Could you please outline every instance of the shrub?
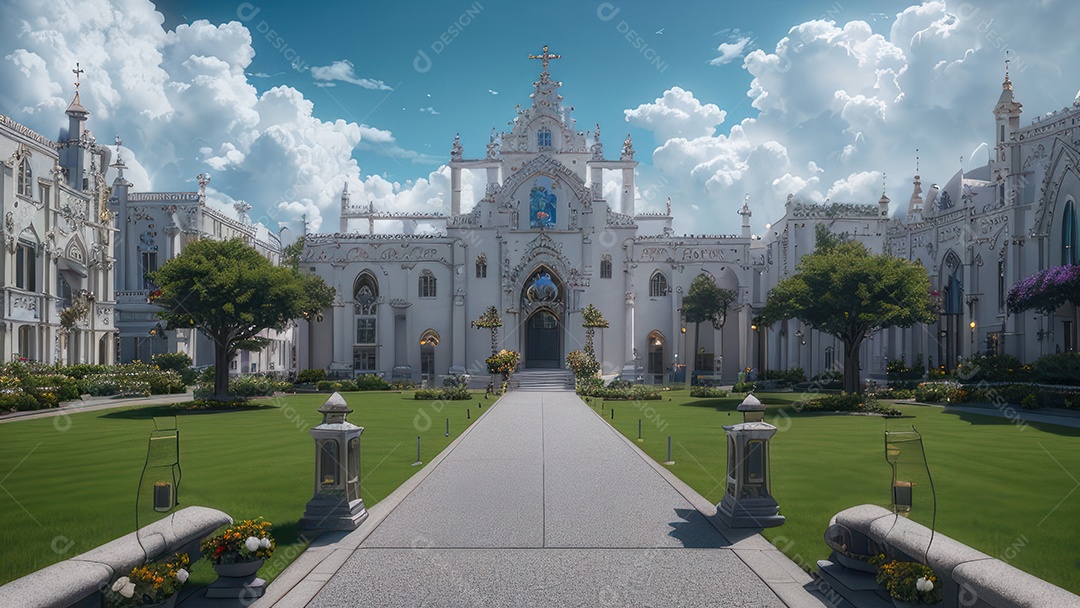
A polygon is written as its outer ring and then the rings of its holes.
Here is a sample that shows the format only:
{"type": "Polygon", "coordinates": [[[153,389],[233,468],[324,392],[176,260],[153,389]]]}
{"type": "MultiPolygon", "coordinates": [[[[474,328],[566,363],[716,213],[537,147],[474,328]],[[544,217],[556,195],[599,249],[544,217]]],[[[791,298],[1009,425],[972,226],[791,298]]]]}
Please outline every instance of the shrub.
{"type": "Polygon", "coordinates": [[[772,380],[779,381],[783,383],[794,384],[808,381],[805,372],[801,367],[795,367],[784,370],[765,370],[759,375],[759,380],[772,380]]]}
{"type": "MultiPolygon", "coordinates": [[[[229,397],[243,399],[259,396],[270,396],[278,392],[290,392],[294,389],[291,383],[274,379],[270,377],[253,375],[229,379],[229,397]]],[[[214,386],[206,383],[195,390],[194,395],[196,399],[211,399],[214,395],[214,386]]]]}
{"type": "Polygon", "coordinates": [[[20,379],[23,390],[37,399],[41,402],[42,407],[52,407],[63,401],[78,399],[80,395],[78,383],[75,379],[65,375],[57,374],[28,374],[20,379]]]}
{"type": "Polygon", "coordinates": [[[1076,386],[1080,384],[1080,353],[1061,353],[1042,356],[1035,361],[1031,368],[1033,381],[1050,384],[1076,386]]]}
{"type": "Polygon", "coordinates": [[[659,400],[663,397],[656,389],[642,385],[636,385],[628,384],[625,386],[618,385],[605,387],[594,384],[588,384],[584,390],[579,390],[579,394],[584,396],[602,398],[608,400],[624,400],[628,401],[647,400],[659,400]]]}
{"type": "Polygon", "coordinates": [[[1016,357],[1007,354],[987,355],[978,354],[958,365],[956,376],[962,383],[975,383],[984,381],[993,382],[1005,382],[1025,379],[1031,368],[1024,365],[1016,357]]]}
{"type": "Polygon", "coordinates": [[[306,369],[299,372],[296,379],[296,383],[317,383],[326,379],[326,370],[321,368],[317,369],[306,369]]]}
{"type": "Polygon", "coordinates": [[[468,400],[472,398],[472,394],[465,387],[445,387],[438,389],[421,389],[416,391],[414,395],[414,400],[440,400],[444,401],[461,400],[468,400]]]}
{"type": "Polygon", "coordinates": [[[380,377],[372,374],[364,374],[354,380],[358,390],[363,391],[386,390],[390,389],[390,384],[380,377]]]}
{"type": "Polygon", "coordinates": [[[877,414],[889,417],[899,417],[902,413],[894,407],[882,404],[872,397],[855,394],[842,393],[838,394],[826,395],[802,402],[796,406],[799,412],[846,412],[864,414],[877,414]]]}
{"type": "Polygon", "coordinates": [[[891,388],[904,389],[913,389],[922,378],[925,372],[925,367],[922,362],[922,357],[920,354],[916,359],[916,363],[909,367],[905,364],[903,359],[895,359],[888,362],[886,366],[888,385],[891,388]]]}
{"type": "Polygon", "coordinates": [[[916,401],[934,403],[941,403],[949,400],[950,392],[955,385],[947,383],[921,383],[913,391],[913,397],[916,401]]]}
{"type": "Polygon", "coordinates": [[[418,388],[419,384],[413,381],[409,380],[396,380],[390,383],[390,388],[393,390],[412,390],[418,388]]]}
{"type": "Polygon", "coordinates": [[[198,380],[199,372],[191,367],[193,362],[190,356],[182,352],[177,352],[173,353],[163,353],[152,356],[152,363],[160,369],[174,371],[179,374],[184,385],[194,385],[198,380]]]}
{"type": "Polygon", "coordinates": [[[1037,397],[1035,393],[1030,393],[1021,399],[1021,406],[1026,409],[1035,409],[1039,407],[1039,402],[1037,397]]]}
{"type": "Polygon", "coordinates": [[[756,390],[756,383],[752,382],[738,382],[733,386],[732,393],[748,393],[752,392],[756,390]]]}
{"type": "Polygon", "coordinates": [[[722,398],[727,397],[727,392],[718,388],[701,386],[695,386],[690,389],[690,397],[707,398],[722,398]]]}
{"type": "Polygon", "coordinates": [[[600,371],[600,364],[595,358],[590,356],[584,352],[577,350],[569,352],[566,356],[566,363],[574,374],[576,378],[588,378],[593,377],[600,371]]]}

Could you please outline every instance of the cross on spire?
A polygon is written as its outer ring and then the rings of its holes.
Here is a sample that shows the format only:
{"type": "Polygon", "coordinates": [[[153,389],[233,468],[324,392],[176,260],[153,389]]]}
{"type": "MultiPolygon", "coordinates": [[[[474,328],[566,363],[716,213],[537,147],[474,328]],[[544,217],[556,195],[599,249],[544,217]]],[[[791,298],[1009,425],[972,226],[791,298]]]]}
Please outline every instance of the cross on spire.
{"type": "Polygon", "coordinates": [[[553,54],[549,53],[549,46],[544,44],[542,55],[529,55],[528,58],[533,59],[542,59],[543,72],[547,72],[549,60],[561,58],[561,54],[553,54]]]}
{"type": "Polygon", "coordinates": [[[80,65],[77,61],[76,68],[72,70],[76,77],[75,85],[77,92],[80,86],[81,74],[86,72],[80,68],[80,65]]]}

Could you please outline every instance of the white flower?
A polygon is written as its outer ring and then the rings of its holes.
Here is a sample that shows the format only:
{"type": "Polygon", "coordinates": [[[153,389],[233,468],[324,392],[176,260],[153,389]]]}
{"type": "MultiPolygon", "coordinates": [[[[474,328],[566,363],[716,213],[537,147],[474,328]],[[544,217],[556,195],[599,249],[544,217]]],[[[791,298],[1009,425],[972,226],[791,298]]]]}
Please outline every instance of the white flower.
{"type": "Polygon", "coordinates": [[[271,544],[270,538],[264,537],[260,540],[260,547],[264,549],[266,549],[270,548],[271,544]]]}
{"type": "Polygon", "coordinates": [[[259,549],[261,544],[259,539],[253,537],[249,537],[245,542],[245,546],[250,552],[254,552],[259,549]]]}
{"type": "Polygon", "coordinates": [[[132,598],[134,594],[135,590],[135,584],[130,581],[119,590],[120,595],[126,598],[132,598]]]}
{"type": "Polygon", "coordinates": [[[114,582],[111,588],[113,592],[118,592],[124,587],[129,584],[130,580],[127,576],[123,576],[125,577],[121,577],[114,582]]]}
{"type": "Polygon", "coordinates": [[[916,582],[916,587],[918,591],[923,592],[928,592],[933,590],[934,586],[933,582],[924,577],[920,577],[916,582]]]}
{"type": "Polygon", "coordinates": [[[185,569],[182,568],[177,571],[176,575],[176,579],[182,584],[186,582],[189,578],[189,572],[185,569]]]}

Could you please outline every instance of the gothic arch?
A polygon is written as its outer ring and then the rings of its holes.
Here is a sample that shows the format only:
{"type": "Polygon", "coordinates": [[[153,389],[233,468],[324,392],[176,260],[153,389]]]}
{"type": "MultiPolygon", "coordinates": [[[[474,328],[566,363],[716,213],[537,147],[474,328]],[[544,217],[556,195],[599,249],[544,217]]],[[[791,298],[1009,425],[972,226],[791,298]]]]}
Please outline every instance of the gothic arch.
{"type": "Polygon", "coordinates": [[[495,195],[495,202],[498,207],[512,207],[515,203],[515,195],[521,186],[540,176],[546,176],[558,181],[575,200],[568,201],[573,206],[575,202],[585,207],[591,206],[591,198],[583,180],[574,172],[561,163],[546,154],[541,153],[517,169],[512,168],[513,173],[506,179],[495,195]]]}
{"type": "Polygon", "coordinates": [[[1064,207],[1064,201],[1068,194],[1074,194],[1076,198],[1080,198],[1080,174],[1077,169],[1080,164],[1080,154],[1070,145],[1059,138],[1055,138],[1052,148],[1051,158],[1040,190],[1041,194],[1035,215],[1035,223],[1032,231],[1036,234],[1047,234],[1055,224],[1054,220],[1060,206],[1064,207]]]}

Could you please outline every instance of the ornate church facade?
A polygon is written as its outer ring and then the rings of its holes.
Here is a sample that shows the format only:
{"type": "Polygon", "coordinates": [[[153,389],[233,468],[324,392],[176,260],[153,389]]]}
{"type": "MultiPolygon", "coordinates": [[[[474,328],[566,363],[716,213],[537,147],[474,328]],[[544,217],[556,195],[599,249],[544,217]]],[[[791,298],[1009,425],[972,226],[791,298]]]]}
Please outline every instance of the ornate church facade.
{"type": "Polygon", "coordinates": [[[937,323],[874,333],[861,350],[863,376],[883,376],[889,359],[917,360],[950,370],[961,360],[980,352],[1008,352],[1028,361],[1048,352],[1076,350],[1078,331],[1076,308],[1070,305],[1051,315],[1008,315],[1004,303],[1008,288],[1021,278],[1048,266],[1077,262],[1077,220],[1080,104],[1051,114],[1024,128],[1008,74],[993,112],[994,145],[988,165],[956,173],[943,187],[932,183],[925,192],[917,174],[907,209],[891,213],[887,195],[872,204],[806,204],[789,195],[784,215],[759,236],[750,234],[750,201],[743,203],[740,235],[680,236],[673,234],[670,201],[666,213],[641,213],[634,199],[634,146],[628,135],[614,158],[606,154],[598,126],[591,132],[579,130],[547,67],[552,56],[545,50],[529,108],[519,108],[507,131],[492,134],[482,157],[468,158],[456,136],[451,148],[451,207],[449,216],[382,212],[342,195],[340,232],[307,236],[301,268],[318,274],[337,290],[337,299],[323,322],[307,327],[299,346],[300,367],[322,367],[342,376],[369,373],[416,379],[462,369],[483,377],[490,335],[469,325],[492,305],[502,314],[499,347],[520,351],[524,368],[563,367],[567,352],[583,347],[582,308],[595,304],[611,325],[597,333],[596,350],[605,374],[630,373],[650,384],[676,380],[673,371],[687,364],[731,383],[741,370],[803,368],[809,376],[840,366],[843,344],[792,319],[768,328],[753,324],[771,288],[813,250],[817,224],[862,241],[872,249],[916,261],[926,268],[942,311],[937,323]],[[739,295],[722,328],[686,326],[680,304],[694,278],[703,273],[739,295]],[[461,171],[483,171],[487,184],[482,198],[462,212],[461,171]],[[602,185],[612,173],[622,181],[617,200],[607,200],[602,185]],[[373,226],[389,219],[403,223],[403,234],[379,234],[373,226]],[[417,223],[436,224],[435,233],[416,234],[417,223]]]}
{"type": "Polygon", "coordinates": [[[108,189],[105,178],[111,151],[99,144],[86,125],[90,112],[80,103],[78,80],[83,71],[76,66],[76,92],[66,111],[69,123],[56,142],[5,116],[0,115],[0,202],[2,209],[3,252],[0,256],[0,304],[0,360],[34,360],[52,364],[111,363],[115,359],[114,292],[113,281],[115,224],[107,208],[108,189]]]}

